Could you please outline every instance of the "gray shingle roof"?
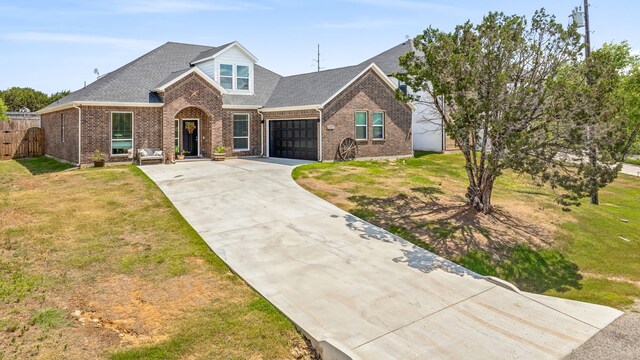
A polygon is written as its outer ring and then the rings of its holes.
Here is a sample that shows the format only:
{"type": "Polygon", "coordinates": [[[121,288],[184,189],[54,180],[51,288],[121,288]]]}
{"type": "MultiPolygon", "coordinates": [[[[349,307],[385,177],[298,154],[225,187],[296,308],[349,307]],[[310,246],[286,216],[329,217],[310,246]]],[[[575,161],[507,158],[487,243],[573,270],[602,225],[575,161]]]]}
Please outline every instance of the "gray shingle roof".
{"type": "Polygon", "coordinates": [[[164,79],[157,84],[153,89],[159,88],[160,87],[170,82],[179,77],[185,73],[191,70],[191,68],[186,68],[176,71],[175,71],[170,74],[164,79]]]}
{"type": "Polygon", "coordinates": [[[234,42],[232,42],[219,46],[210,48],[210,49],[203,51],[197,56],[191,60],[191,63],[194,63],[200,60],[205,59],[214,55],[228,46],[234,42]]]}
{"type": "MultiPolygon", "coordinates": [[[[76,91],[45,108],[49,108],[77,101],[125,102],[152,103],[162,103],[162,99],[153,90],[189,71],[192,62],[209,57],[226,47],[231,43],[216,47],[170,42],[168,42],[81,89],[76,91]]],[[[223,94],[224,105],[261,106],[269,108],[311,105],[321,104],[327,100],[373,62],[381,68],[388,75],[401,70],[398,63],[398,57],[411,50],[411,43],[407,41],[357,65],[284,77],[255,64],[254,81],[254,95],[245,95],[223,94]]]]}
{"type": "Polygon", "coordinates": [[[254,67],[254,95],[245,95],[223,94],[223,103],[226,105],[263,106],[272,94],[278,83],[282,77],[279,75],[267,69],[256,64],[254,67]]]}
{"type": "Polygon", "coordinates": [[[204,51],[212,48],[207,46],[168,42],[163,45],[127,64],[118,69],[111,72],[83,88],[74,92],[45,108],[52,107],[76,101],[136,102],[162,103],[162,101],[158,95],[151,91],[174,72],[188,68],[190,61],[204,51]]]}
{"type": "Polygon", "coordinates": [[[323,103],[361,72],[370,64],[363,64],[346,67],[333,69],[310,73],[284,77],[280,80],[268,101],[266,102],[265,107],[270,108],[310,105],[315,105],[323,103]]]}
{"type": "Polygon", "coordinates": [[[390,75],[396,72],[402,72],[403,70],[399,63],[399,57],[414,49],[409,39],[406,41],[383,52],[361,63],[361,64],[366,64],[375,63],[385,74],[390,75]]]}

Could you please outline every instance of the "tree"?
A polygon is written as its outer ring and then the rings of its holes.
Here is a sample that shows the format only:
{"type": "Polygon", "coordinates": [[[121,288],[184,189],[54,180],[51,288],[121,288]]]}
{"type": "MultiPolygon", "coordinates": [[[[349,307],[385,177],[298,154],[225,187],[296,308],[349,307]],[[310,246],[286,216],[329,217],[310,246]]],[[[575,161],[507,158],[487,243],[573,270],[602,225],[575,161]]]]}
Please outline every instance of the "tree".
{"type": "Polygon", "coordinates": [[[0,121],[9,120],[8,115],[7,117],[6,113],[8,110],[8,109],[4,102],[2,98],[0,98],[0,121]]]}
{"type": "Polygon", "coordinates": [[[624,161],[625,157],[630,153],[640,154],[640,62],[637,58],[633,58],[630,70],[622,80],[621,96],[624,101],[624,108],[625,116],[628,120],[627,133],[627,141],[622,151],[621,161],[624,161]]]}
{"type": "Polygon", "coordinates": [[[48,105],[49,103],[49,97],[45,93],[29,88],[12,87],[1,92],[0,95],[8,107],[9,111],[18,111],[23,107],[27,107],[32,111],[36,111],[48,105]]]}
{"type": "MultiPolygon", "coordinates": [[[[592,52],[588,58],[565,69],[555,78],[548,82],[549,88],[557,94],[550,115],[559,118],[561,123],[556,124],[557,133],[551,145],[540,149],[549,149],[554,161],[553,166],[544,169],[543,176],[554,186],[559,186],[571,192],[564,197],[575,202],[581,197],[589,195],[592,204],[599,204],[599,189],[611,182],[617,177],[630,135],[630,118],[639,110],[628,107],[625,112],[625,102],[631,101],[635,95],[630,86],[625,92],[625,71],[636,62],[627,43],[620,44],[606,44],[601,48],[592,52]]],[[[539,142],[548,141],[542,137],[539,142]]],[[[543,157],[538,150],[539,159],[543,157]]]]}
{"type": "MultiPolygon", "coordinates": [[[[502,13],[489,13],[477,27],[468,21],[449,34],[430,27],[413,40],[416,51],[400,57],[400,63],[406,72],[394,75],[416,92],[426,92],[443,120],[446,132],[457,141],[465,158],[465,167],[469,183],[466,194],[469,205],[487,214],[492,210],[491,197],[495,181],[507,168],[535,169],[524,165],[533,162],[529,151],[531,142],[548,122],[546,105],[554,95],[546,86],[547,80],[556,76],[563,67],[576,61],[581,46],[580,36],[573,27],[566,29],[542,9],[536,12],[530,22],[520,16],[507,16],[502,13]]],[[[399,99],[421,101],[414,96],[396,92],[399,99]]]]}
{"type": "Polygon", "coordinates": [[[70,90],[64,90],[48,95],[40,91],[29,88],[12,87],[4,91],[0,91],[0,98],[2,98],[8,107],[9,111],[19,111],[21,108],[26,107],[32,111],[36,111],[70,94],[70,90]]]}

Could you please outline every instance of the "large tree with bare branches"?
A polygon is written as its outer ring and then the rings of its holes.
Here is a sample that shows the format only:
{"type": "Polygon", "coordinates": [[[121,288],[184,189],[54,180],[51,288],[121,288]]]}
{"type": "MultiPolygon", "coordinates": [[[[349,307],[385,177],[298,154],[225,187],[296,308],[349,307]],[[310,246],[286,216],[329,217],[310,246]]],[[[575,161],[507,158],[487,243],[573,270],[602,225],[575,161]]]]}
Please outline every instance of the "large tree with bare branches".
{"type": "MultiPolygon", "coordinates": [[[[574,28],[565,28],[542,10],[538,10],[530,20],[520,16],[508,16],[501,13],[488,13],[480,24],[474,26],[471,22],[457,26],[453,32],[447,33],[430,27],[413,40],[415,50],[400,58],[400,64],[406,71],[394,75],[416,92],[424,92],[443,120],[446,133],[455,139],[464,155],[469,183],[466,195],[470,206],[485,213],[491,212],[491,197],[495,180],[508,168],[528,169],[522,165],[534,160],[529,150],[540,132],[549,122],[547,105],[556,94],[546,86],[547,81],[557,76],[560,70],[576,62],[581,48],[581,38],[574,28]]],[[[398,92],[398,97],[408,101],[422,101],[416,97],[398,92]]]]}

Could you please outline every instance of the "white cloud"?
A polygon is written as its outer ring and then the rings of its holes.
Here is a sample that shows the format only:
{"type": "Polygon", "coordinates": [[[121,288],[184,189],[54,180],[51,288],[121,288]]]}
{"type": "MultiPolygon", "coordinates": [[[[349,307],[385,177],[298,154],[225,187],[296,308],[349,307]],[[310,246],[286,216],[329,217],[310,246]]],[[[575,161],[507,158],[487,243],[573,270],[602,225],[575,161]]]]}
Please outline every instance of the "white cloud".
{"type": "Polygon", "coordinates": [[[354,21],[339,23],[324,23],[316,25],[317,28],[332,29],[363,29],[382,28],[386,28],[394,26],[400,23],[398,21],[390,20],[381,20],[363,19],[354,21]]]}
{"type": "Polygon", "coordinates": [[[268,9],[267,7],[253,3],[237,1],[230,1],[224,2],[218,1],[214,2],[210,2],[190,0],[121,0],[109,5],[110,9],[117,13],[135,14],[144,13],[179,13],[202,11],[235,11],[258,10],[268,9]]]}
{"type": "Polygon", "coordinates": [[[0,35],[0,39],[12,41],[33,42],[50,42],[73,43],[98,44],[105,44],[122,46],[126,47],[135,46],[144,46],[157,45],[156,42],[145,40],[91,35],[60,33],[38,32],[14,32],[0,35]]]}

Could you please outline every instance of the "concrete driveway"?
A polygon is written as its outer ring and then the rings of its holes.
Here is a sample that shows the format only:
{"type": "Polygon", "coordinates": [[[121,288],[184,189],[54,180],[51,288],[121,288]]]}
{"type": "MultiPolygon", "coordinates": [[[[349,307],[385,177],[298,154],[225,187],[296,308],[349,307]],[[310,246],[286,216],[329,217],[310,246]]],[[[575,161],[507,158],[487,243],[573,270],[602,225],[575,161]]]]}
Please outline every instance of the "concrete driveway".
{"type": "Polygon", "coordinates": [[[611,308],[520,292],[499,284],[452,263],[345,212],[299,187],[290,177],[291,170],[302,161],[236,159],[223,162],[190,162],[173,165],[151,165],[141,167],[158,185],[216,254],[253,287],[291,319],[320,349],[325,359],[432,359],[499,359],[561,359],[623,313],[611,308]]]}
{"type": "Polygon", "coordinates": [[[620,173],[623,173],[629,175],[640,177],[640,166],[624,163],[620,173]]]}

